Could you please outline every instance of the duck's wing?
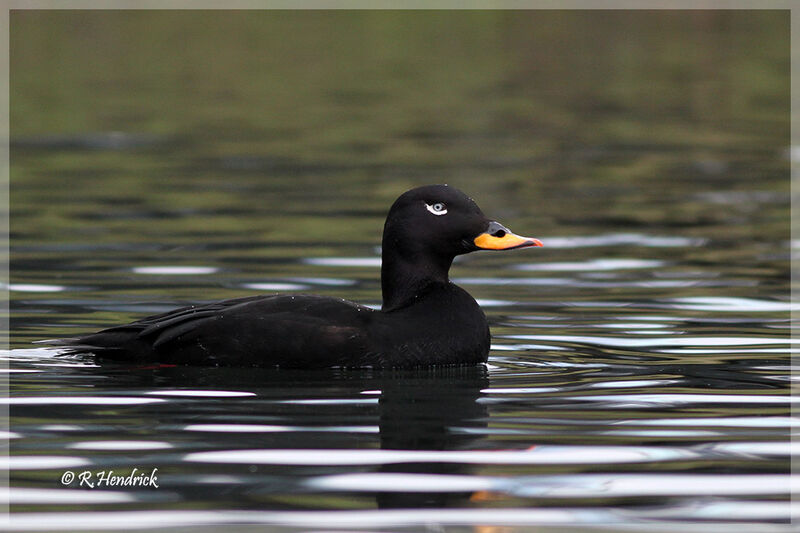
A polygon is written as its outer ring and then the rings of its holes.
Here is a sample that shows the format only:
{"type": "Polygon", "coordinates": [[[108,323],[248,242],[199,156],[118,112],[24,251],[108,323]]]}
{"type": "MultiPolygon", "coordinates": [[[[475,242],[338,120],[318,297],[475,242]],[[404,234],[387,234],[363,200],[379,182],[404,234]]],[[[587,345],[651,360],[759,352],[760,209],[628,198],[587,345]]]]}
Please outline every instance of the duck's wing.
{"type": "Polygon", "coordinates": [[[158,329],[159,325],[176,324],[206,317],[230,307],[258,299],[264,296],[256,296],[219,301],[202,305],[192,305],[171,310],[166,312],[148,316],[133,322],[112,327],[90,334],[78,337],[53,339],[42,341],[37,341],[38,343],[69,347],[70,353],[91,352],[106,355],[110,355],[116,352],[122,353],[130,350],[130,343],[134,342],[144,331],[158,329]]]}
{"type": "Polygon", "coordinates": [[[374,313],[372,309],[343,300],[309,295],[273,295],[227,300],[200,306],[185,307],[74,339],[68,343],[73,351],[92,352],[104,358],[117,360],[156,361],[163,363],[250,366],[325,367],[365,362],[354,359],[360,353],[369,358],[368,327],[374,313]]]}

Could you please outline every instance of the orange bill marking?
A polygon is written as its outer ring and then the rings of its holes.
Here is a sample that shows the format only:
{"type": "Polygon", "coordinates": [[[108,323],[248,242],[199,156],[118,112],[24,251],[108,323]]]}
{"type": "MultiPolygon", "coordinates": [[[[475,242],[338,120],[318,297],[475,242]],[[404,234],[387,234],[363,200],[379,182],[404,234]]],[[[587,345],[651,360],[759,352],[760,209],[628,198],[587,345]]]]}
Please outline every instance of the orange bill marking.
{"type": "Polygon", "coordinates": [[[544,245],[538,239],[522,237],[512,233],[508,232],[501,237],[497,237],[487,233],[483,233],[474,239],[474,244],[479,248],[489,250],[505,250],[535,246],[540,247],[544,245]]]}

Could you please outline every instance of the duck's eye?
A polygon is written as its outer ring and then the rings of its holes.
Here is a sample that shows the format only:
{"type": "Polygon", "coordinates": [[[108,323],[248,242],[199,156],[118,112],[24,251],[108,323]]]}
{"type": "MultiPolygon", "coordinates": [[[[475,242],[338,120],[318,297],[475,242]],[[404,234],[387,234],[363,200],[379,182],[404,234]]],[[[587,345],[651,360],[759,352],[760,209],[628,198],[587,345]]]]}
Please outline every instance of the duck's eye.
{"type": "Polygon", "coordinates": [[[435,215],[442,215],[447,214],[447,209],[444,203],[438,202],[437,203],[429,204],[426,203],[426,207],[428,211],[435,215]]]}

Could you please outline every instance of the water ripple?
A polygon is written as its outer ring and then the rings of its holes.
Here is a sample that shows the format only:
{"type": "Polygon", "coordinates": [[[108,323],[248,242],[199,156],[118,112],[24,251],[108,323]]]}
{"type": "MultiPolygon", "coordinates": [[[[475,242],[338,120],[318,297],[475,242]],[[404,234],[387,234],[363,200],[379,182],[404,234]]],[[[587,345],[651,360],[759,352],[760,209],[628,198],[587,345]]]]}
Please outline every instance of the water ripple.
{"type": "Polygon", "coordinates": [[[304,258],[300,261],[307,264],[321,266],[350,267],[381,267],[381,257],[319,257],[315,258],[311,257],[309,258],[304,258]]]}
{"type": "Polygon", "coordinates": [[[24,292],[38,293],[61,292],[68,290],[68,287],[60,285],[44,284],[20,283],[14,283],[6,285],[6,286],[9,291],[24,292]]]}
{"type": "Polygon", "coordinates": [[[320,476],[309,480],[307,484],[310,488],[354,492],[374,491],[387,492],[467,492],[487,491],[505,493],[519,497],[570,498],[622,497],[639,496],[708,496],[753,495],[785,495],[800,488],[800,480],[792,480],[789,476],[780,474],[742,475],[688,474],[661,474],[658,483],[654,483],[651,474],[570,474],[566,475],[505,478],[498,477],[392,473],[380,473],[376,472],[320,476]]]}
{"type": "Polygon", "coordinates": [[[684,449],[663,447],[595,446],[590,447],[541,445],[528,450],[514,451],[434,451],[367,449],[354,450],[280,449],[227,450],[189,453],[184,457],[184,461],[206,463],[306,465],[368,465],[402,463],[427,463],[432,462],[486,464],[588,464],[597,463],[610,464],[678,460],[694,457],[695,453],[684,449]]]}
{"type": "Polygon", "coordinates": [[[153,275],[206,275],[219,272],[219,268],[210,266],[196,266],[162,265],[160,266],[147,266],[133,267],[131,271],[138,274],[153,275]]]}
{"type": "Polygon", "coordinates": [[[168,396],[179,397],[202,397],[215,398],[238,397],[256,396],[255,392],[241,391],[213,390],[176,389],[174,390],[157,390],[145,392],[146,395],[168,396]]]}
{"type": "Polygon", "coordinates": [[[700,238],[690,238],[674,236],[659,236],[631,233],[614,233],[591,236],[555,237],[542,237],[545,247],[562,249],[605,246],[634,245],[653,248],[668,247],[696,247],[704,245],[708,240],[700,238]]]}
{"type": "Polygon", "coordinates": [[[161,441],[144,441],[118,440],[114,441],[108,440],[100,440],[96,441],[87,441],[74,443],[66,447],[71,449],[94,450],[114,451],[131,450],[160,450],[173,448],[173,444],[161,441]]]}
{"type": "Polygon", "coordinates": [[[800,310],[800,304],[791,302],[786,302],[756,299],[752,298],[717,297],[685,297],[669,299],[677,308],[698,311],[746,312],[784,312],[800,310]]]}
{"type": "Polygon", "coordinates": [[[95,490],[44,489],[15,487],[11,491],[0,493],[0,503],[16,505],[62,505],[127,503],[137,501],[133,494],[117,491],[95,490]],[[2,498],[3,494],[7,498],[2,498]]]}
{"type": "Polygon", "coordinates": [[[379,433],[379,427],[375,426],[323,426],[309,427],[289,426],[258,424],[192,424],[184,427],[184,431],[210,432],[217,433],[265,433],[288,432],[324,432],[367,433],[374,434],[379,433]]]}
{"type": "Polygon", "coordinates": [[[0,458],[0,469],[5,470],[34,470],[70,468],[84,466],[91,464],[89,460],[80,457],[58,456],[49,456],[41,455],[29,456],[15,455],[0,458]]]}
{"type": "Polygon", "coordinates": [[[281,282],[266,282],[262,283],[246,283],[241,285],[243,288],[248,289],[262,291],[291,291],[306,290],[310,288],[310,286],[305,284],[281,282]]]}
{"type": "Polygon", "coordinates": [[[733,346],[783,344],[800,342],[800,339],[765,337],[706,336],[708,337],[696,336],[648,337],[646,338],[620,337],[581,336],[567,335],[506,335],[501,338],[525,340],[552,341],[574,344],[583,344],[616,347],[635,347],[639,348],[648,347],[689,346],[718,346],[722,347],[733,346]]]}
{"type": "Polygon", "coordinates": [[[19,396],[8,398],[0,398],[0,404],[21,405],[105,405],[109,406],[132,405],[137,405],[157,403],[167,401],[163,399],[153,398],[130,397],[116,396],[19,396]]]}
{"type": "Polygon", "coordinates": [[[609,407],[649,407],[655,405],[679,405],[704,403],[725,404],[792,404],[800,402],[800,397],[765,395],[700,394],[682,393],[676,394],[642,394],[573,396],[566,398],[572,401],[603,402],[609,407]]]}
{"type": "Polygon", "coordinates": [[[599,258],[576,262],[571,262],[549,263],[545,262],[526,264],[517,264],[514,268],[519,270],[532,271],[570,271],[574,272],[585,271],[603,271],[637,269],[649,269],[664,266],[666,263],[662,261],[652,260],[630,259],[605,259],[599,258]]]}
{"type": "MultiPolygon", "coordinates": [[[[221,509],[201,510],[165,510],[86,512],[25,512],[11,514],[9,524],[13,530],[24,531],[129,530],[133,524],[138,528],[218,528],[225,525],[240,526],[254,525],[322,529],[348,529],[403,528],[430,529],[432,524],[444,526],[466,526],[477,530],[486,528],[486,524],[498,526],[542,528],[542,524],[583,526],[594,529],[604,525],[616,528],[672,531],[679,526],[682,531],[704,533],[724,533],[731,530],[731,521],[757,521],[761,518],[786,521],[800,516],[800,511],[786,502],[743,501],[723,502],[692,502],[667,508],[620,509],[580,506],[568,507],[506,508],[410,509],[287,511],[256,511],[221,509]],[[699,526],[686,521],[702,519],[720,520],[722,524],[706,522],[699,526]]],[[[788,531],[779,526],[768,531],[788,531]]]]}

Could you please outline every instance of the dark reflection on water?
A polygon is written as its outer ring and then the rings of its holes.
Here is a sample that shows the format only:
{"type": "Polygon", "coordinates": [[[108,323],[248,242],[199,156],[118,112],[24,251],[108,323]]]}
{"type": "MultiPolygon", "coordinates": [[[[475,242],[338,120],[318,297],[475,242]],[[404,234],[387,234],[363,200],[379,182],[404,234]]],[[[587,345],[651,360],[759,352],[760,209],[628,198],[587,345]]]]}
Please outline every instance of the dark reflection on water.
{"type": "Polygon", "coordinates": [[[790,475],[792,416],[791,332],[789,198],[789,15],[777,11],[251,12],[100,12],[15,11],[11,36],[11,347],[3,353],[11,380],[10,501],[17,527],[31,530],[180,527],[216,529],[242,523],[280,528],[417,528],[440,524],[478,530],[488,525],[649,526],[699,521],[784,524],[796,515],[788,496],[799,488],[790,475]],[[488,367],[395,373],[325,372],[102,366],[35,347],[32,341],[82,333],[190,303],[270,292],[311,292],[380,305],[379,244],[385,211],[397,195],[413,186],[437,181],[458,186],[511,229],[543,239],[544,249],[465,255],[453,266],[453,280],[479,299],[492,326],[493,344],[488,367]],[[158,470],[159,488],[83,487],[60,482],[65,472],[128,472],[158,470]]]}
{"type": "MultiPolygon", "coordinates": [[[[488,424],[488,410],[485,404],[477,402],[482,390],[488,387],[489,381],[484,367],[472,369],[450,370],[451,378],[440,379],[424,376],[397,379],[391,377],[383,382],[382,393],[380,399],[380,441],[382,449],[447,451],[467,449],[476,445],[488,424]]],[[[398,491],[377,493],[378,508],[395,508],[448,507],[462,504],[468,500],[472,493],[398,491]]],[[[436,463],[420,463],[408,462],[396,465],[381,465],[380,473],[394,473],[446,475],[468,475],[476,469],[464,464],[440,462],[436,463]]]]}

